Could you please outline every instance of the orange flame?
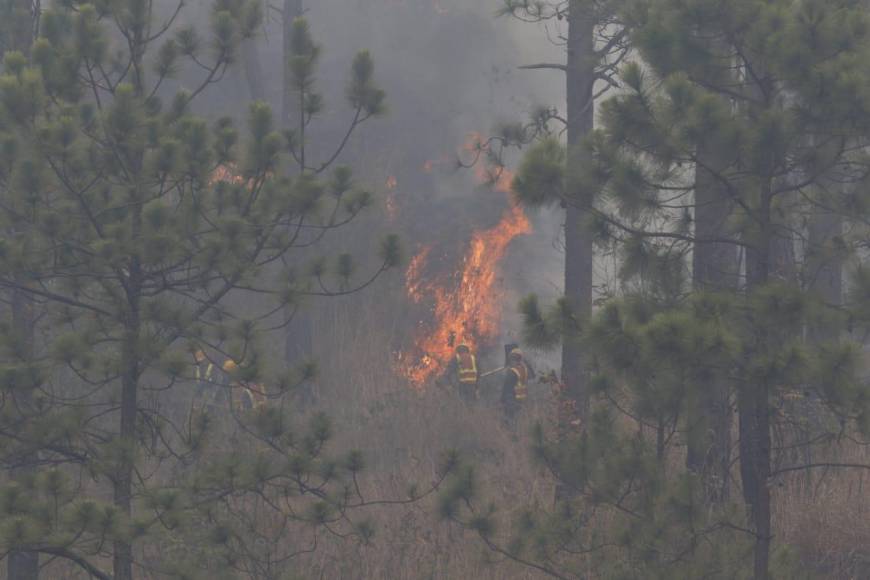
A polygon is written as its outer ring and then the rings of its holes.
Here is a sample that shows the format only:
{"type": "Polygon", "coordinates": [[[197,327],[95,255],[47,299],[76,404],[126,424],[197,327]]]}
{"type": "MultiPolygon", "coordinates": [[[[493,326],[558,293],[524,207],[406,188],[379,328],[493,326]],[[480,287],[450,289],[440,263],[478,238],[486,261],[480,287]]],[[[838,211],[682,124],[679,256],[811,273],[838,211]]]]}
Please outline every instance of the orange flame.
{"type": "Polygon", "coordinates": [[[422,299],[423,293],[421,287],[423,283],[423,270],[425,267],[432,249],[431,245],[424,247],[412,258],[406,271],[406,291],[408,295],[414,302],[418,302],[422,299]]]}
{"type": "Polygon", "coordinates": [[[212,173],[210,177],[210,183],[214,184],[218,182],[223,181],[235,184],[241,184],[245,182],[244,178],[239,174],[234,166],[221,164],[212,173]]]}
{"type": "Polygon", "coordinates": [[[424,247],[411,261],[406,272],[406,292],[412,301],[419,303],[430,299],[433,303],[431,324],[420,323],[421,331],[417,336],[411,356],[399,353],[398,372],[420,390],[425,383],[444,371],[454,354],[454,346],[464,342],[475,350],[498,337],[500,324],[503,290],[499,285],[500,263],[511,241],[519,235],[528,234],[531,230],[531,224],[520,206],[515,205],[505,212],[500,223],[491,229],[475,232],[459,271],[446,279],[424,279],[424,271],[432,247],[424,247]]]}

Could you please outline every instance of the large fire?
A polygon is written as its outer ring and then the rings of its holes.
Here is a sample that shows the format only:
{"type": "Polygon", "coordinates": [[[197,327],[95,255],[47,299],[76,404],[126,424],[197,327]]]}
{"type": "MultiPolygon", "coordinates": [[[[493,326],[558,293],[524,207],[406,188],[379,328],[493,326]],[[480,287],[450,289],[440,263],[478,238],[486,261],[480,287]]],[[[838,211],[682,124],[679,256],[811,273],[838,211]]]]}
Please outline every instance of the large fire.
{"type": "Polygon", "coordinates": [[[531,232],[531,224],[520,206],[515,205],[505,212],[499,224],[492,228],[475,232],[458,271],[441,277],[425,279],[424,272],[432,250],[431,246],[424,247],[412,259],[406,272],[406,293],[416,303],[432,301],[432,321],[422,321],[418,327],[413,350],[399,354],[398,371],[418,389],[445,370],[454,353],[455,346],[463,342],[475,349],[492,342],[499,334],[503,290],[498,283],[501,261],[511,241],[518,236],[531,232]]]}

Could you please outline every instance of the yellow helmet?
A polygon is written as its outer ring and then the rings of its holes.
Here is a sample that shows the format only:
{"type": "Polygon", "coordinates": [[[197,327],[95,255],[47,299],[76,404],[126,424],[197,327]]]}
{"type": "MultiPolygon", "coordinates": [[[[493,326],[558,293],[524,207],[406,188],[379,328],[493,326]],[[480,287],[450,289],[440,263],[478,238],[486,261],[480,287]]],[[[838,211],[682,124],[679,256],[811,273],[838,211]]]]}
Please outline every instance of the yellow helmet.
{"type": "Polygon", "coordinates": [[[222,367],[224,371],[230,373],[236,371],[238,368],[238,364],[231,359],[228,359],[223,363],[222,367]]]}
{"type": "Polygon", "coordinates": [[[524,356],[523,352],[518,348],[514,348],[510,353],[510,357],[516,359],[522,359],[524,356]]]}

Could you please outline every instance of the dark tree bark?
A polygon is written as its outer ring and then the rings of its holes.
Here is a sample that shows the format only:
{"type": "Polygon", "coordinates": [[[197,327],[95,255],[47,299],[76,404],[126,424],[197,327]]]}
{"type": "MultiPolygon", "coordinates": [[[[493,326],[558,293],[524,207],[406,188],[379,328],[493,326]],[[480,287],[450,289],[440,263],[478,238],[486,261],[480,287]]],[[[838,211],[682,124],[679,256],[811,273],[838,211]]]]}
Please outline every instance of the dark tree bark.
{"type": "MultiPolygon", "coordinates": [[[[695,206],[694,213],[696,242],[693,251],[693,286],[697,291],[736,291],[738,281],[737,245],[706,240],[728,238],[727,221],[733,210],[732,203],[714,173],[726,164],[702,146],[697,153],[699,161],[695,176],[695,206]]],[[[687,468],[701,477],[707,499],[714,503],[728,499],[729,484],[732,414],[730,385],[724,380],[708,381],[699,379],[698,390],[689,401],[688,424],[687,468]]]]}
{"type": "MultiPolygon", "coordinates": [[[[771,454],[770,411],[769,399],[770,385],[760,381],[756,383],[746,383],[740,385],[738,394],[740,466],[744,500],[749,507],[755,534],[754,580],[767,580],[769,573],[769,557],[771,538],[771,510],[769,485],[771,454]]],[[[747,286],[749,290],[759,288],[769,280],[770,232],[763,232],[758,244],[747,248],[747,286]]],[[[766,348],[768,339],[763,328],[756,342],[755,357],[766,348]]]]}
{"type": "MultiPolygon", "coordinates": [[[[740,459],[739,463],[744,501],[748,507],[750,519],[755,536],[754,557],[754,580],[768,580],[771,539],[771,496],[769,483],[771,468],[772,451],[770,391],[773,386],[764,377],[751,381],[747,378],[738,387],[737,399],[740,459]]],[[[761,189],[755,217],[757,231],[744,239],[746,262],[746,293],[751,293],[764,287],[782,267],[779,257],[783,254],[783,239],[790,239],[784,230],[776,224],[773,215],[773,177],[775,170],[772,159],[759,177],[761,189]]],[[[774,346],[770,328],[753,328],[753,343],[747,346],[747,358],[765,356],[774,346]]],[[[761,81],[757,89],[764,107],[773,106],[768,96],[773,92],[761,81]]],[[[754,111],[750,109],[747,113],[752,119],[754,111]]]]}
{"type": "MultiPolygon", "coordinates": [[[[594,92],[596,61],[594,41],[595,22],[590,10],[584,10],[573,4],[568,19],[569,26],[567,45],[567,138],[570,156],[580,154],[576,147],[593,128],[594,110],[594,92]]],[[[586,222],[586,210],[569,204],[565,216],[565,297],[580,324],[585,322],[591,314],[592,299],[593,249],[591,233],[586,222]]],[[[561,372],[567,396],[573,400],[581,420],[585,417],[589,399],[588,386],[588,371],[586,357],[578,342],[569,338],[563,342],[561,372]]]]}
{"type": "MultiPolygon", "coordinates": [[[[119,442],[123,450],[113,480],[113,503],[129,519],[133,517],[133,480],[136,453],[138,449],[137,422],[139,407],[139,382],[141,378],[141,354],[142,334],[141,309],[143,286],[143,270],[141,259],[134,255],[127,264],[123,285],[125,292],[123,308],[124,335],[121,344],[121,380],[120,419],[118,433],[119,442]]],[[[142,56],[146,46],[146,32],[144,23],[132,29],[131,59],[134,76],[134,89],[139,97],[143,96],[145,91],[145,68],[142,56]]],[[[133,580],[133,543],[128,537],[115,540],[113,547],[113,560],[114,580],[133,580]]],[[[130,212],[130,234],[133,241],[141,237],[143,214],[142,203],[133,203],[130,212]]],[[[130,170],[134,175],[139,175],[145,162],[140,155],[129,160],[130,170]]],[[[144,196],[137,186],[131,193],[132,200],[141,200],[144,196]]]]}
{"type": "MultiPolygon", "coordinates": [[[[808,247],[806,259],[806,266],[810,289],[814,291],[828,306],[841,306],[843,299],[843,263],[840,257],[824,251],[826,247],[830,247],[843,233],[842,217],[833,213],[817,210],[811,215],[808,226],[808,247]]],[[[837,339],[837,327],[822,321],[809,329],[811,340],[820,342],[837,339]]]]}

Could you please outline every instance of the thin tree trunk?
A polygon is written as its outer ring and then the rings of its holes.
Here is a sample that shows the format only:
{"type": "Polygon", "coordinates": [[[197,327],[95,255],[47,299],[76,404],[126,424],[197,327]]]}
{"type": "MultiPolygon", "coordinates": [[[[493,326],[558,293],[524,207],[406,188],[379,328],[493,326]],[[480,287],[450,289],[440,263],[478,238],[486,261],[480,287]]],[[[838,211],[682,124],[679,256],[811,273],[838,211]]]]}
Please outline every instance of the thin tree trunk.
{"type": "MultiPolygon", "coordinates": [[[[770,410],[769,400],[770,386],[763,380],[753,383],[745,382],[739,386],[738,397],[740,448],[740,469],[743,488],[744,501],[748,505],[755,535],[754,562],[754,580],[767,580],[769,576],[769,557],[771,541],[771,508],[769,483],[771,456],[770,410]]],[[[763,287],[770,279],[772,247],[774,240],[770,211],[771,202],[769,182],[767,191],[763,192],[758,218],[760,231],[753,243],[747,244],[746,257],[746,283],[747,293],[763,287]]],[[[763,356],[770,347],[766,328],[757,329],[756,343],[751,347],[750,357],[763,356]]]]}
{"type": "MultiPolygon", "coordinates": [[[[570,12],[567,48],[567,138],[570,156],[579,154],[577,147],[583,138],[592,130],[594,117],[593,90],[595,81],[594,20],[588,10],[575,9],[570,12]]],[[[580,322],[585,322],[591,314],[592,300],[593,252],[592,236],[585,219],[587,215],[584,209],[569,205],[566,210],[565,223],[565,298],[580,322]]],[[[585,418],[589,400],[587,363],[585,354],[577,341],[569,339],[563,343],[561,372],[567,395],[573,400],[581,419],[585,418]]]]}
{"type": "MultiPolygon", "coordinates": [[[[737,249],[735,244],[704,241],[708,239],[728,238],[727,222],[733,210],[731,202],[713,173],[725,166],[725,162],[719,160],[702,144],[697,153],[699,163],[696,169],[694,218],[696,243],[693,249],[693,285],[696,291],[733,291],[737,289],[738,273],[737,249]]],[[[690,399],[688,413],[688,441],[686,463],[688,469],[701,477],[708,501],[717,502],[727,500],[729,484],[732,414],[730,387],[726,380],[703,380],[699,379],[696,392],[690,399]]]]}
{"type": "MultiPolygon", "coordinates": [[[[806,268],[810,277],[810,287],[828,306],[840,306],[843,300],[842,259],[825,251],[825,248],[829,248],[835,239],[843,235],[842,216],[818,210],[811,215],[808,226],[808,248],[806,260],[806,268]]],[[[838,327],[822,321],[809,329],[811,340],[819,342],[837,339],[838,327]]]]}
{"type": "MultiPolygon", "coordinates": [[[[140,258],[134,254],[129,260],[124,288],[125,292],[124,317],[124,334],[121,345],[121,384],[120,421],[118,435],[121,448],[121,456],[113,482],[113,503],[129,521],[133,514],[133,476],[138,448],[137,429],[139,382],[141,374],[140,346],[141,336],[141,318],[142,266],[140,258]]],[[[131,539],[122,537],[114,541],[113,550],[114,580],[133,580],[133,545],[131,539]]],[[[145,93],[145,70],[142,58],[146,44],[144,25],[134,28],[131,42],[134,76],[134,88],[140,99],[145,93]]],[[[130,234],[133,245],[140,239],[142,228],[142,203],[133,203],[130,215],[130,234]]],[[[143,159],[131,159],[131,173],[135,176],[142,172],[143,159]]],[[[140,200],[143,196],[137,185],[131,185],[136,189],[132,192],[134,200],[140,200]]],[[[138,183],[134,176],[134,184],[138,183]]]]}
{"type": "MultiPolygon", "coordinates": [[[[817,208],[810,215],[807,231],[807,248],[804,260],[804,272],[808,279],[808,289],[812,292],[829,307],[834,308],[841,306],[843,302],[843,264],[842,259],[836,249],[836,241],[843,233],[843,223],[840,215],[817,208]]],[[[795,460],[804,464],[811,464],[813,460],[813,448],[809,443],[823,428],[817,408],[818,401],[811,399],[799,399],[800,405],[792,411],[799,417],[798,437],[794,444],[800,446],[794,451],[795,460]]],[[[823,317],[808,327],[808,340],[813,344],[818,345],[838,339],[840,330],[836,320],[823,317]]],[[[805,470],[802,475],[803,491],[807,494],[813,493],[813,470],[805,470]]],[[[838,187],[833,182],[830,187],[838,187]]]]}
{"type": "MultiPolygon", "coordinates": [[[[122,448],[121,460],[114,481],[114,503],[129,520],[132,516],[133,476],[137,446],[136,423],[138,412],[138,384],[141,372],[139,345],[141,338],[140,294],[141,290],[141,265],[137,257],[131,261],[129,275],[127,281],[127,311],[125,315],[125,333],[122,348],[121,413],[119,433],[120,444],[122,448]]],[[[114,580],[132,580],[133,548],[132,543],[129,539],[121,538],[114,543],[114,580]]],[[[132,232],[134,241],[138,236],[141,226],[141,206],[137,205],[132,217],[132,232]]]]}

